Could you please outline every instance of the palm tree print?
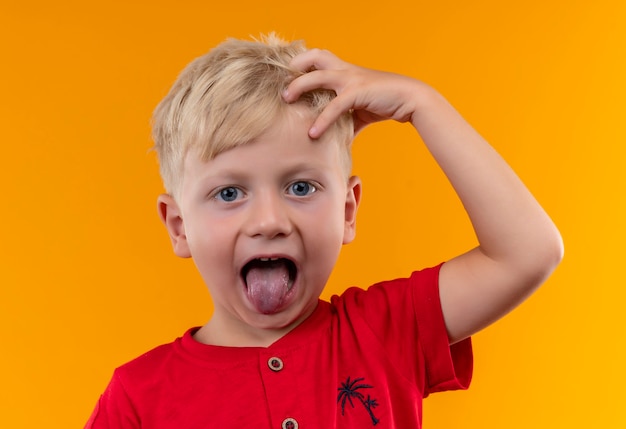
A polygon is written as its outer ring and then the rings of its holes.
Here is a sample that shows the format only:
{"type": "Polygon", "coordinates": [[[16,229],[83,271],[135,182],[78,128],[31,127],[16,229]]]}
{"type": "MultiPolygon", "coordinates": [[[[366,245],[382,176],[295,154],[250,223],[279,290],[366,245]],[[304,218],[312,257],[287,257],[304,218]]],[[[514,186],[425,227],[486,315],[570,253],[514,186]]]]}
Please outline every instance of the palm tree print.
{"type": "Polygon", "coordinates": [[[346,381],[341,383],[341,387],[338,388],[339,393],[337,399],[337,403],[341,403],[342,417],[344,414],[346,402],[349,402],[353,409],[354,407],[353,399],[360,401],[365,408],[372,420],[373,425],[379,424],[379,419],[376,418],[372,409],[378,406],[377,400],[371,398],[369,394],[365,397],[359,390],[373,388],[373,386],[366,384],[360,384],[365,378],[356,378],[352,381],[349,376],[346,381]]]}

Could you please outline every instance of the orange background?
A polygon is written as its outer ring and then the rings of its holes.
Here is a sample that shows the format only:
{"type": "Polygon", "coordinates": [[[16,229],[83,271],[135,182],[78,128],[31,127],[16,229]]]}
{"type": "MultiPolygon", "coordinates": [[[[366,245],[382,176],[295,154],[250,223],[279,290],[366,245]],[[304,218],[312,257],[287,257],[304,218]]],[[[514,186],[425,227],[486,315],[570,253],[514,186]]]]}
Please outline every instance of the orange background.
{"type": "MultiPolygon", "coordinates": [[[[0,250],[0,428],[82,428],[114,367],[206,320],[212,302],[191,261],[176,259],[156,215],[155,199],[161,188],[149,134],[150,113],[185,64],[228,36],[245,37],[275,30],[286,38],[304,38],[310,46],[328,48],[350,62],[416,76],[436,86],[509,161],[560,226],[566,245],[566,259],[545,286],[517,311],[474,338],[476,357],[474,386],[467,392],[439,393],[426,400],[425,428],[625,428],[624,307],[626,296],[622,270],[626,237],[625,165],[626,121],[626,1],[433,1],[399,0],[385,3],[318,1],[235,2],[185,1],[36,1],[3,2],[0,12],[0,116],[2,135],[0,163],[2,244],[0,250]]],[[[363,286],[447,259],[476,244],[470,226],[456,197],[409,126],[385,122],[363,132],[355,145],[355,171],[365,182],[357,241],[346,247],[324,296],[354,284],[363,286]]]]}

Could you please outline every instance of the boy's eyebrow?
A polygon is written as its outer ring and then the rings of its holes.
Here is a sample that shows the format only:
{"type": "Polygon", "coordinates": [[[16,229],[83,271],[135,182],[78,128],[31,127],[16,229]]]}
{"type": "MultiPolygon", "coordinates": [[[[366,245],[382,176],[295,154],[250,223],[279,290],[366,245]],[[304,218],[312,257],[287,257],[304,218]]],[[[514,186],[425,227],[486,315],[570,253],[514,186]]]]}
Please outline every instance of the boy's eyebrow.
{"type": "MultiPolygon", "coordinates": [[[[231,166],[227,167],[218,167],[202,175],[201,180],[221,179],[225,179],[235,181],[248,179],[254,172],[254,171],[242,166],[231,166]]],[[[282,170],[280,175],[282,178],[286,178],[297,175],[322,173],[326,170],[325,165],[321,163],[301,162],[296,162],[298,163],[288,166],[282,170]]]]}
{"type": "Polygon", "coordinates": [[[307,162],[301,162],[288,167],[285,171],[285,176],[291,176],[295,174],[310,172],[320,172],[324,170],[324,165],[318,165],[313,163],[307,162]]]}

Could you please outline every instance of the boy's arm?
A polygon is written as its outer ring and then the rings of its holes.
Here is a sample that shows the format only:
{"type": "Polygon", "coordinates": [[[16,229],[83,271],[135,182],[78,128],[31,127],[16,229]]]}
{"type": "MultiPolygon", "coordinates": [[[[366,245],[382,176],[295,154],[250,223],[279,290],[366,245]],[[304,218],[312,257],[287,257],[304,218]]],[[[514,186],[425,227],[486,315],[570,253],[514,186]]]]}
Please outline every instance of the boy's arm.
{"type": "Polygon", "coordinates": [[[443,264],[440,275],[440,289],[441,303],[451,344],[462,340],[502,317],[529,296],[548,276],[562,259],[562,238],[552,221],[513,171],[495,151],[456,111],[444,98],[424,83],[403,76],[365,69],[344,62],[327,51],[310,50],[294,58],[291,66],[302,71],[315,70],[299,77],[290,84],[284,95],[286,101],[293,102],[304,92],[317,88],[333,89],[338,95],[317,118],[310,131],[311,138],[318,138],[341,113],[353,109],[356,131],[373,122],[388,119],[412,123],[421,136],[427,147],[448,178],[467,211],[479,242],[476,248],[443,264]]]}

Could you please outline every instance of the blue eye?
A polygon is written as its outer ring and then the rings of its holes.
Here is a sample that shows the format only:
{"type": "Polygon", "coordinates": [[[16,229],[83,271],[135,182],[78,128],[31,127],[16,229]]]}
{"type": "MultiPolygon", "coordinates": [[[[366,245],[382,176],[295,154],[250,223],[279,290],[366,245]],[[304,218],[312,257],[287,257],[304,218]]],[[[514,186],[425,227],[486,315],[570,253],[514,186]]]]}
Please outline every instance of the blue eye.
{"type": "Polygon", "coordinates": [[[220,190],[215,197],[216,198],[226,202],[231,202],[235,201],[239,198],[240,198],[241,191],[238,189],[234,187],[227,187],[220,190]]]}
{"type": "Polygon", "coordinates": [[[299,181],[292,184],[289,189],[290,193],[296,196],[306,196],[316,191],[318,189],[310,183],[303,181],[299,181]]]}

